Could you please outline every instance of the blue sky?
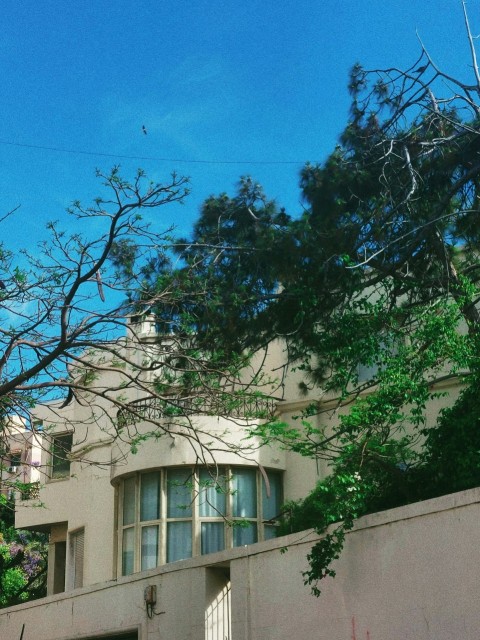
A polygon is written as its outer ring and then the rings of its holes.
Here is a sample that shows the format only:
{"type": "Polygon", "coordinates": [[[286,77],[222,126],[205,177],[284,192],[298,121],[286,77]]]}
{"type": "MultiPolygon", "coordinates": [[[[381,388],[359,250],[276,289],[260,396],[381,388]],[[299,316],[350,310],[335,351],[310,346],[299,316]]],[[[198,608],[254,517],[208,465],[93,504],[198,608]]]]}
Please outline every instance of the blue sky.
{"type": "MultiPolygon", "coordinates": [[[[69,223],[63,211],[74,198],[87,202],[102,191],[94,175],[95,167],[106,170],[118,162],[124,175],[129,176],[141,165],[152,178],[160,180],[173,170],[191,177],[192,193],[185,206],[159,210],[156,218],[159,231],[174,223],[185,234],[196,217],[201,203],[209,194],[232,193],[240,175],[248,174],[264,185],[267,194],[294,215],[301,209],[297,177],[304,161],[322,161],[332,149],[347,119],[349,101],[346,88],[349,68],[358,60],[366,67],[410,66],[420,52],[416,29],[438,64],[454,73],[467,76],[469,60],[460,0],[246,0],[237,3],[230,0],[142,0],[109,0],[2,0],[0,39],[1,82],[0,97],[0,215],[20,204],[16,217],[2,224],[2,238],[7,245],[34,248],[48,220],[59,220],[64,227],[69,223]],[[68,153],[33,147],[65,149],[68,153]],[[149,135],[141,133],[144,124],[149,135]]],[[[472,31],[480,33],[480,0],[468,0],[472,31]]]]}

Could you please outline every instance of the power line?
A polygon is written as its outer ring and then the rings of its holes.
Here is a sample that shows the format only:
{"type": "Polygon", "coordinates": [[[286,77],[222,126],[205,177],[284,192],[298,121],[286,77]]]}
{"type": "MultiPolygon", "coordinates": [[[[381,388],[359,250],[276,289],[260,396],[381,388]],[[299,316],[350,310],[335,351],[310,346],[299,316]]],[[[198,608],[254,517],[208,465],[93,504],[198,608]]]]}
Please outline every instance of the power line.
{"type": "Polygon", "coordinates": [[[185,159],[148,156],[141,156],[109,153],[65,148],[21,143],[4,140],[0,140],[0,145],[17,147],[41,150],[78,155],[82,155],[134,160],[165,162],[171,163],[223,165],[303,165],[306,161],[290,161],[244,160],[216,160],[194,159],[185,159]]]}

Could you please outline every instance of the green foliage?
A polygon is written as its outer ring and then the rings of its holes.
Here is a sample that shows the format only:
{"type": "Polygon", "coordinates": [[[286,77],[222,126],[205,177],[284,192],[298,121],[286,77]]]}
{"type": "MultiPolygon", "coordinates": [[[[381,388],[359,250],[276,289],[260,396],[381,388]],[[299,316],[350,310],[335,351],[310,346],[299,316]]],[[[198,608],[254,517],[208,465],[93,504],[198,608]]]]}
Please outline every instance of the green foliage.
{"type": "Polygon", "coordinates": [[[475,394],[480,319],[476,307],[479,289],[479,253],[477,175],[468,169],[476,162],[478,131],[472,123],[463,129],[459,117],[449,108],[433,123],[419,104],[415,122],[405,126],[406,119],[390,117],[405,103],[383,76],[369,90],[369,76],[357,66],[352,73],[352,120],[342,136],[342,142],[322,166],[305,166],[300,180],[307,208],[299,219],[282,218],[281,226],[272,222],[273,217],[250,216],[251,210],[224,196],[208,200],[189,246],[188,257],[203,264],[198,277],[206,278],[214,295],[188,309],[201,338],[227,353],[247,346],[253,350],[280,336],[284,343],[289,363],[303,374],[302,392],[317,395],[319,387],[341,409],[337,421],[322,420],[323,404],[313,399],[294,423],[268,422],[252,429],[251,434],[305,456],[329,461],[331,474],[302,503],[287,506],[285,531],[312,527],[323,536],[309,556],[310,568],[304,576],[318,596],[318,580],[335,574],[332,564],[341,551],[346,533],[359,515],[475,485],[478,481],[477,438],[470,432],[479,420],[471,419],[475,394]],[[461,374],[466,388],[457,403],[442,413],[436,425],[426,423],[426,408],[442,393],[434,386],[439,379],[453,380],[461,374]],[[455,473],[449,464],[450,449],[458,454],[455,473]],[[442,152],[436,152],[436,136],[443,136],[442,152]],[[454,428],[461,411],[470,416],[454,428]],[[455,131],[460,132],[453,145],[448,142],[455,131]],[[220,304],[218,295],[228,295],[227,303],[220,304]],[[375,117],[367,110],[376,100],[375,117]]]}
{"type": "MultiPolygon", "coordinates": [[[[310,569],[304,575],[314,594],[320,595],[318,581],[335,573],[332,564],[339,556],[348,530],[352,528],[355,519],[364,514],[480,485],[480,434],[476,402],[478,395],[478,339],[475,333],[461,331],[463,300],[438,299],[435,303],[410,312],[408,325],[394,324],[393,341],[388,335],[366,330],[367,343],[374,342],[374,361],[366,357],[367,364],[378,364],[378,369],[368,380],[368,387],[356,395],[357,374],[352,374],[352,365],[361,358],[359,354],[368,354],[358,327],[362,319],[346,317],[345,334],[347,347],[334,349],[331,363],[338,363],[327,384],[341,391],[340,401],[349,401],[349,411],[342,414],[329,430],[311,427],[304,417],[303,429],[289,428],[277,434],[275,425],[262,425],[265,440],[277,436],[286,448],[314,457],[330,459],[331,474],[303,501],[286,505],[283,532],[314,528],[322,537],[309,554],[310,569]],[[442,395],[434,387],[434,381],[443,376],[455,377],[459,371],[471,371],[463,379],[464,388],[455,404],[441,412],[436,425],[425,425],[425,412],[429,402],[442,395]],[[347,326],[350,321],[354,329],[350,339],[347,326]]],[[[373,328],[378,327],[383,315],[381,304],[369,308],[368,320],[373,328]]],[[[389,320],[396,320],[393,312],[389,320]]]]}
{"type": "MultiPolygon", "coordinates": [[[[312,527],[323,536],[309,556],[310,568],[304,576],[318,596],[318,580],[334,574],[333,562],[339,557],[347,532],[359,515],[479,484],[479,423],[475,410],[479,376],[480,296],[480,163],[479,105],[471,88],[435,67],[424,51],[421,58],[410,70],[366,71],[357,63],[352,70],[348,87],[352,97],[350,117],[338,145],[322,164],[304,166],[299,180],[305,205],[301,216],[291,217],[266,198],[260,186],[250,178],[242,178],[236,195],[212,197],[206,201],[190,238],[177,240],[174,250],[181,260],[181,268],[171,269],[168,254],[159,252],[143,268],[143,286],[134,298],[142,312],[148,302],[164,328],[213,365],[206,387],[216,394],[231,371],[233,381],[254,353],[276,340],[284,346],[287,365],[301,375],[300,392],[309,399],[294,424],[271,420],[251,428],[251,435],[299,454],[330,463],[330,473],[303,502],[286,506],[285,532],[312,527]],[[437,383],[460,381],[465,388],[435,422],[427,422],[427,407],[443,393],[437,383]],[[159,293],[166,290],[174,292],[166,304],[159,293]],[[324,419],[333,410],[337,410],[337,420],[324,419]],[[452,94],[442,95],[445,86],[454,86],[452,94]]],[[[201,383],[202,373],[190,365],[188,348],[186,364],[159,377],[157,390],[165,395],[177,384],[186,396],[201,383]]],[[[127,269],[133,269],[134,251],[127,245],[120,248],[127,269]]],[[[233,392],[223,403],[232,411],[238,398],[233,392]]],[[[170,414],[176,414],[176,405],[166,398],[170,414]]]]}
{"type": "Polygon", "coordinates": [[[314,491],[303,500],[285,505],[282,534],[313,528],[323,537],[314,545],[308,557],[310,567],[304,574],[306,583],[310,584],[315,595],[320,595],[319,580],[336,574],[331,564],[340,556],[346,533],[353,527],[355,518],[365,514],[480,486],[480,419],[478,413],[479,378],[477,373],[464,381],[466,385],[454,405],[443,410],[435,426],[420,430],[424,439],[421,447],[415,448],[413,435],[382,441],[364,439],[356,445],[344,446],[340,455],[332,464],[332,473],[317,485],[314,491]]]}
{"type": "MultiPolygon", "coordinates": [[[[3,571],[0,581],[1,590],[0,599],[0,607],[7,607],[17,596],[21,601],[27,599],[27,594],[23,592],[24,589],[28,582],[26,576],[20,567],[15,567],[3,571]],[[22,594],[19,596],[16,594],[22,594]]],[[[2,560],[0,562],[8,560],[9,551],[6,547],[4,548],[0,547],[0,552],[2,560]]]]}
{"type": "MultiPolygon", "coordinates": [[[[304,575],[316,595],[320,593],[318,581],[335,573],[334,563],[357,516],[477,484],[477,437],[463,439],[478,421],[465,418],[458,433],[453,427],[462,411],[471,416],[473,411],[480,323],[477,310],[480,238],[475,234],[470,215],[477,203],[456,179],[464,170],[464,157],[454,149],[438,157],[409,154],[418,174],[425,177],[418,197],[412,198],[412,177],[403,155],[381,158],[389,132],[359,110],[343,135],[343,143],[322,166],[306,166],[300,181],[308,208],[299,219],[292,219],[267,201],[253,180],[243,180],[234,199],[224,195],[206,201],[192,238],[176,245],[188,267],[166,273],[161,260],[146,273],[150,292],[175,287],[175,305],[158,307],[157,312],[166,316],[198,357],[211,358],[213,371],[207,385],[219,395],[225,371],[240,372],[253,352],[280,337],[290,365],[303,375],[302,392],[313,397],[294,424],[271,420],[251,428],[250,435],[305,456],[329,461],[330,473],[304,501],[286,506],[284,532],[313,527],[322,537],[309,554],[310,569],[304,575]],[[434,385],[441,378],[453,380],[461,374],[466,388],[456,405],[442,413],[436,425],[426,424],[426,408],[442,394],[434,385]],[[319,388],[340,409],[337,421],[322,420],[323,406],[317,398],[319,388]],[[448,467],[450,449],[458,454],[455,474],[448,467]]],[[[184,364],[191,361],[187,349],[185,362],[157,381],[159,392],[166,393],[173,384],[190,391],[206,380],[202,371],[184,364]]],[[[357,68],[352,91],[363,91],[367,78],[357,68]]],[[[240,398],[234,393],[223,399],[223,405],[231,414],[240,398]]],[[[465,151],[477,153],[468,137],[461,143],[465,151]]],[[[177,417],[179,406],[171,402],[165,413],[177,417]]],[[[409,136],[420,133],[408,128],[394,133],[409,136]]],[[[379,96],[386,94],[381,82],[375,89],[379,96]]]]}
{"type": "Polygon", "coordinates": [[[478,361],[480,261],[478,150],[480,146],[478,107],[463,84],[449,77],[458,90],[454,98],[436,96],[446,76],[425,55],[422,72],[392,70],[368,72],[355,64],[349,86],[352,95],[351,118],[337,148],[321,166],[306,165],[300,181],[308,210],[288,228],[298,250],[279,277],[283,296],[268,308],[273,331],[285,336],[289,354],[306,377],[301,390],[314,393],[320,387],[338,400],[339,421],[322,427],[322,404],[312,402],[302,415],[299,426],[265,425],[255,432],[266,440],[277,439],[287,449],[330,462],[331,474],[303,502],[287,506],[285,531],[312,527],[323,536],[309,556],[310,568],[304,576],[318,596],[318,580],[335,573],[332,564],[341,551],[345,536],[358,515],[479,485],[478,361]],[[426,421],[426,407],[442,393],[434,387],[438,380],[460,381],[464,388],[458,399],[453,398],[434,424],[426,421]]]}
{"type": "Polygon", "coordinates": [[[255,347],[269,328],[257,323],[255,335],[250,331],[255,318],[259,322],[270,301],[278,295],[280,265],[284,255],[290,251],[292,239],[286,231],[290,220],[284,211],[277,208],[274,202],[267,200],[260,186],[247,176],[240,179],[236,196],[230,197],[224,194],[206,199],[190,239],[181,238],[176,240],[174,250],[185,266],[174,270],[169,269],[168,256],[161,252],[143,266],[144,284],[137,301],[155,299],[160,291],[169,290],[172,294],[168,301],[160,297],[158,304],[152,305],[152,310],[165,328],[165,332],[180,335],[196,335],[196,347],[213,355],[219,365],[229,365],[231,357],[242,356],[252,343],[255,347]],[[274,242],[277,248],[275,253],[270,252],[274,242]]]}
{"type": "Polygon", "coordinates": [[[46,595],[46,573],[47,551],[47,540],[45,535],[15,530],[13,527],[6,527],[3,523],[0,532],[0,608],[11,606],[25,601],[42,597],[46,595]]]}
{"type": "Polygon", "coordinates": [[[465,380],[466,385],[455,404],[443,410],[435,427],[424,430],[425,441],[419,461],[419,465],[415,472],[415,484],[418,489],[418,494],[422,499],[480,486],[480,416],[478,410],[478,401],[480,390],[478,371],[465,380]]]}

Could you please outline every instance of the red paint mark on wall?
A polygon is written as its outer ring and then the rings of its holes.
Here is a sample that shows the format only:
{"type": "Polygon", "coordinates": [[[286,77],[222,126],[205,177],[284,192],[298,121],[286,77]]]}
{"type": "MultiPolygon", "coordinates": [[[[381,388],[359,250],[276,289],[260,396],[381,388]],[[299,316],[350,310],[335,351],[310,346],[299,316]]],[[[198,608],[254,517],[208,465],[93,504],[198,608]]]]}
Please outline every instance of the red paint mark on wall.
{"type": "MultiPolygon", "coordinates": [[[[356,629],[356,625],[355,616],[352,616],[351,623],[352,627],[352,631],[351,640],[357,640],[356,629]]],[[[367,630],[366,633],[366,640],[371,640],[369,630],[367,630]]]]}

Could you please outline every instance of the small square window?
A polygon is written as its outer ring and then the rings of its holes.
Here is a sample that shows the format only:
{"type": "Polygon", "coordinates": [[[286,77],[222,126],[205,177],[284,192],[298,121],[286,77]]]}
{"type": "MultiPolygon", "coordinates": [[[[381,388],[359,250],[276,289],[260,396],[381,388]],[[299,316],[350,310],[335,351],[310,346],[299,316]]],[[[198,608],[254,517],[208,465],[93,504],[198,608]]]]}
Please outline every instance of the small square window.
{"type": "Polygon", "coordinates": [[[22,451],[12,451],[9,455],[9,470],[12,474],[13,473],[17,472],[18,468],[21,464],[22,451]]]}

